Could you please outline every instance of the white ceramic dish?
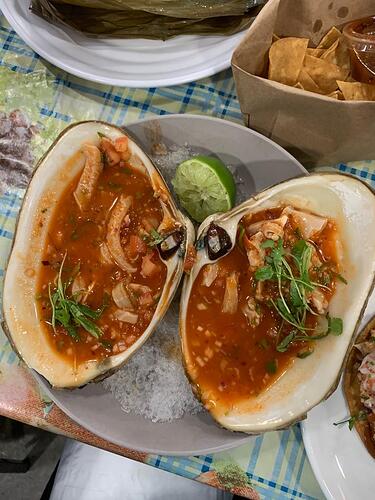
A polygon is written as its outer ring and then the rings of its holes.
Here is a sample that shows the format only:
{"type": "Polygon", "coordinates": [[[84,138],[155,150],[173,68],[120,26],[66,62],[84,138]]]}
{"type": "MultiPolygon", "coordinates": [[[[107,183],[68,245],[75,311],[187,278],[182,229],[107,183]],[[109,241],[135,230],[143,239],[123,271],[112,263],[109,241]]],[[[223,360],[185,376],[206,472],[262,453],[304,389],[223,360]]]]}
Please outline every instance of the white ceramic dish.
{"type": "MultiPolygon", "coordinates": [[[[124,413],[119,404],[109,392],[105,391],[101,384],[89,384],[83,388],[72,391],[66,390],[55,390],[41,377],[35,374],[44,389],[61,409],[74,420],[91,431],[109,441],[122,446],[150,453],[159,453],[167,455],[194,455],[212,453],[240,445],[252,438],[241,433],[229,432],[217,426],[210,416],[205,413],[192,416],[188,415],[181,419],[168,423],[160,423],[156,424],[137,415],[124,413]]],[[[306,173],[302,166],[283,149],[268,139],[242,126],[218,119],[191,115],[172,115],[163,117],[150,119],[129,126],[128,128],[145,152],[151,154],[154,145],[162,143],[170,150],[189,147],[193,153],[201,154],[214,153],[225,163],[232,166],[239,174],[248,195],[263,189],[271,184],[306,173]]]]}
{"type": "MultiPolygon", "coordinates": [[[[374,460],[367,451],[355,429],[350,431],[347,424],[340,426],[334,426],[333,422],[339,422],[349,417],[349,411],[341,385],[329,399],[313,409],[308,415],[307,419],[302,425],[303,439],[310,462],[316,477],[328,500],[370,500],[374,498],[375,487],[374,460]]],[[[375,293],[372,294],[366,310],[361,325],[362,328],[375,313],[375,293]]]]}
{"type": "Polygon", "coordinates": [[[31,48],[48,61],[62,69],[79,77],[96,82],[110,85],[146,88],[181,84],[210,76],[229,67],[232,53],[243,34],[239,33],[228,37],[180,36],[165,42],[141,39],[129,40],[91,39],[71,29],[58,27],[49,23],[29,12],[30,0],[0,0],[0,8],[10,24],[17,33],[31,48]]]}

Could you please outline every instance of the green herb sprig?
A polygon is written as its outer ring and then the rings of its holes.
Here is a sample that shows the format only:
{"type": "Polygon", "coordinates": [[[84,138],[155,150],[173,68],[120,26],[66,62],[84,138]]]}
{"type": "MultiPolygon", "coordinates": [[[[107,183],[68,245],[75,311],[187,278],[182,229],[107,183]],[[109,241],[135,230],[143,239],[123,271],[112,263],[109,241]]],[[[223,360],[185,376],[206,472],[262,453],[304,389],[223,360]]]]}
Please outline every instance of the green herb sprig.
{"type": "Polygon", "coordinates": [[[301,239],[295,243],[289,255],[283,247],[283,241],[280,237],[277,243],[269,238],[261,244],[262,248],[272,250],[265,258],[266,264],[255,272],[255,280],[260,281],[272,280],[277,284],[279,295],[278,299],[271,299],[270,302],[283,321],[291,325],[293,329],[275,348],[280,352],[286,352],[291,343],[295,341],[303,342],[321,339],[329,334],[340,335],[343,329],[343,324],[341,318],[332,318],[327,315],[328,326],[325,331],[315,335],[308,335],[307,332],[315,330],[306,326],[306,318],[307,312],[318,315],[309,305],[307,299],[307,294],[317,287],[328,290],[327,286],[312,280],[309,272],[313,249],[305,240],[301,239]],[[296,273],[287,260],[287,256],[291,257],[296,269],[296,273]]]}
{"type": "Polygon", "coordinates": [[[144,236],[143,238],[147,245],[151,247],[154,247],[163,242],[166,238],[166,236],[161,235],[159,232],[152,228],[149,234],[144,236]]]}
{"type": "Polygon", "coordinates": [[[357,413],[358,414],[353,415],[348,418],[338,422],[334,422],[333,425],[335,426],[339,426],[343,425],[347,423],[350,431],[351,430],[352,430],[356,422],[367,420],[368,415],[365,411],[361,410],[357,413]]]}
{"type": "Polygon", "coordinates": [[[66,258],[66,253],[59,268],[57,280],[57,285],[54,291],[49,283],[49,298],[52,311],[51,324],[55,332],[58,324],[64,327],[70,336],[78,343],[81,339],[78,330],[79,326],[83,328],[95,338],[99,338],[103,333],[101,329],[93,322],[99,319],[107,305],[106,300],[100,309],[94,310],[87,306],[77,301],[77,294],[67,297],[67,288],[72,284],[73,278],[71,277],[67,282],[63,283],[62,278],[62,274],[66,258]]]}

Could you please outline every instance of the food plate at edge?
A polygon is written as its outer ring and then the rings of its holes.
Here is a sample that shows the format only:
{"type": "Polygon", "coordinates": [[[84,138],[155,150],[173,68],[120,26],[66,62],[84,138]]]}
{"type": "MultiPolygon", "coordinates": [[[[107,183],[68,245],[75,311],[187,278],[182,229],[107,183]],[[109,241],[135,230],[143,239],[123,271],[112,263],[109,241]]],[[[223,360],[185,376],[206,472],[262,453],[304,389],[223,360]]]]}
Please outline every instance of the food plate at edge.
{"type": "Polygon", "coordinates": [[[230,67],[230,62],[233,51],[243,36],[242,32],[227,36],[207,36],[189,35],[176,37],[166,41],[138,39],[136,40],[92,39],[70,28],[53,25],[29,12],[30,0],[0,0],[0,9],[13,29],[32,49],[52,64],[74,75],[94,82],[117,86],[144,88],[177,85],[208,77],[230,67]]]}

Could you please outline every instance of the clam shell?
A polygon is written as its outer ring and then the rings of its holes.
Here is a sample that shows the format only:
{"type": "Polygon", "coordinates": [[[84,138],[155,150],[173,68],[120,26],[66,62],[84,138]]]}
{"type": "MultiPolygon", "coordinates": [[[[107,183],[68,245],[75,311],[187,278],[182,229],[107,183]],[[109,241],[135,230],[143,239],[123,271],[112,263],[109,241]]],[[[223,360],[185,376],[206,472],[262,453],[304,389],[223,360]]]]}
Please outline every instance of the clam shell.
{"type": "Polygon", "coordinates": [[[122,366],[145,342],[165,313],[181,280],[188,243],[194,242],[194,230],[190,221],[184,217],[176,207],[167,186],[160,173],[146,154],[125,130],[100,121],[88,121],[75,124],[65,129],[38,163],[35,172],[27,190],[20,213],[15,237],[5,276],[3,306],[4,329],[14,348],[27,365],[45,377],[52,386],[59,388],[72,388],[81,386],[93,380],[99,380],[111,374],[122,366]],[[98,143],[99,139],[98,132],[112,139],[125,135],[129,137],[129,148],[132,154],[139,159],[146,169],[155,192],[163,201],[163,210],[169,214],[171,218],[180,223],[183,230],[183,241],[179,251],[165,261],[167,268],[167,278],[157,308],[149,325],[142,335],[132,346],[122,353],[109,357],[102,361],[89,361],[74,367],[66,360],[57,354],[51,346],[38,319],[35,306],[35,300],[37,285],[37,271],[39,267],[50,221],[54,213],[53,208],[61,196],[65,188],[84,166],[84,159],[72,160],[85,142],[98,143]]]}
{"type": "MultiPolygon", "coordinates": [[[[351,176],[332,173],[320,173],[286,181],[263,191],[226,214],[211,216],[203,222],[198,231],[198,257],[190,275],[185,278],[180,311],[180,332],[185,366],[188,377],[192,380],[193,367],[186,341],[186,322],[187,308],[192,286],[202,266],[210,262],[204,240],[209,224],[213,222],[226,230],[232,242],[235,242],[237,226],[243,215],[272,207],[290,205],[332,218],[336,221],[343,246],[341,267],[349,284],[339,283],[329,306],[329,315],[342,318],[344,326],[343,333],[337,337],[331,335],[316,343],[314,354],[304,359],[296,359],[291,367],[271,386],[256,398],[244,402],[225,412],[211,409],[211,414],[220,425],[231,430],[247,432],[253,434],[284,428],[304,418],[309,410],[326,398],[336,389],[344,363],[352,345],[355,334],[374,283],[375,267],[375,196],[369,186],[351,176]]],[[[192,382],[194,389],[199,398],[201,389],[192,382]]]]}

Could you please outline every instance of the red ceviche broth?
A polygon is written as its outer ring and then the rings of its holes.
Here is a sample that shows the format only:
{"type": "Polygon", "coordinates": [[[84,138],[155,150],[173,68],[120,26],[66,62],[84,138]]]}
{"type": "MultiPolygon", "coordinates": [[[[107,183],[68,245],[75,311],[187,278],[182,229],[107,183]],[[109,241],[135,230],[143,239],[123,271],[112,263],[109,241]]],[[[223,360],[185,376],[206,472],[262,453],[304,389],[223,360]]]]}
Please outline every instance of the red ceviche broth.
{"type": "Polygon", "coordinates": [[[133,163],[128,148],[128,141],[125,136],[112,141],[102,135],[99,147],[89,143],[83,146],[82,151],[85,156],[85,168],[67,187],[54,211],[40,269],[37,301],[39,314],[54,349],[77,364],[93,359],[99,360],[126,350],[142,335],[154,315],[166,278],[166,266],[159,254],[157,246],[162,239],[157,230],[163,218],[163,213],[160,203],[156,198],[145,167],[137,162],[133,163]]]}
{"type": "Polygon", "coordinates": [[[339,269],[340,242],[334,221],[308,212],[303,212],[289,206],[269,209],[244,216],[238,226],[236,242],[230,252],[212,264],[206,264],[200,271],[193,285],[187,311],[187,347],[192,368],[191,375],[205,405],[212,409],[227,408],[259,395],[286,371],[296,357],[304,358],[313,353],[315,342],[329,334],[339,335],[342,330],[342,319],[328,316],[328,304],[335,291],[337,279],[346,282],[339,269]]]}

